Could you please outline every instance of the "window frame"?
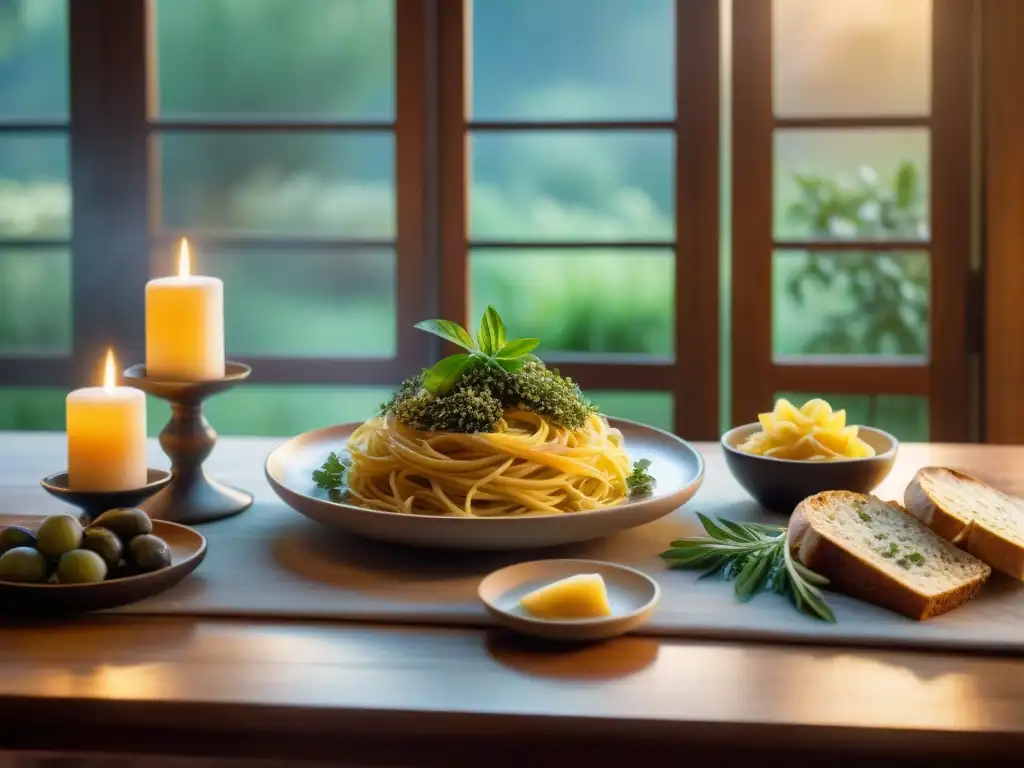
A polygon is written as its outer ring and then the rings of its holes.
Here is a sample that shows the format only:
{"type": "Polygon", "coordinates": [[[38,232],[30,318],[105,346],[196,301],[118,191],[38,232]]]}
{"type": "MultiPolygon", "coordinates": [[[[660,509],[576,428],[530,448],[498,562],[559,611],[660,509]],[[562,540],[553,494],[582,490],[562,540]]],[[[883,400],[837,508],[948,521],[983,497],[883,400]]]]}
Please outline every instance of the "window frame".
{"type": "MultiPolygon", "coordinates": [[[[428,363],[437,349],[411,327],[427,314],[430,297],[423,289],[431,266],[424,211],[429,190],[426,173],[427,61],[425,33],[428,0],[395,0],[396,70],[394,120],[377,122],[294,119],[251,120],[227,119],[180,120],[160,118],[157,108],[154,4],[148,0],[68,0],[70,120],[44,124],[16,121],[0,122],[0,132],[69,131],[73,228],[68,242],[72,263],[72,345],[69,356],[0,356],[0,378],[5,384],[66,387],[95,382],[97,364],[106,348],[112,345],[124,367],[144,359],[144,284],[153,276],[169,273],[174,243],[184,234],[201,249],[206,245],[228,245],[324,248],[340,251],[372,244],[396,249],[397,351],[393,358],[377,359],[237,355],[237,360],[253,366],[252,382],[393,385],[428,363]],[[342,132],[389,131],[395,136],[396,238],[372,242],[350,238],[236,237],[161,229],[159,139],[161,132],[285,132],[298,130],[342,132]]],[[[0,241],[0,246],[36,247],[44,242],[0,241]]]]}
{"type": "MultiPolygon", "coordinates": [[[[693,439],[715,439],[719,433],[720,14],[717,2],[676,0],[676,118],[663,121],[473,121],[466,118],[470,44],[468,0],[396,0],[396,112],[393,124],[313,120],[163,120],[154,113],[153,4],[148,0],[69,0],[70,109],[68,122],[2,121],[0,134],[68,130],[73,209],[71,237],[73,324],[71,355],[0,355],[0,378],[6,385],[74,386],[93,382],[103,350],[113,344],[124,366],[144,358],[144,288],[154,264],[166,264],[178,235],[188,234],[200,248],[213,242],[340,249],[368,245],[368,241],[298,237],[213,238],[198,233],[160,232],[155,138],[164,130],[394,130],[396,153],[397,352],[393,359],[241,357],[253,367],[254,383],[392,385],[437,358],[441,345],[412,328],[417,319],[439,315],[466,322],[468,305],[468,137],[471,130],[671,130],[676,138],[674,194],[675,239],[667,243],[599,243],[603,247],[672,247],[675,255],[674,361],[619,358],[555,361],[586,388],[671,392],[674,399],[674,430],[693,439]]],[[[980,280],[971,256],[971,110],[976,0],[933,0],[933,104],[929,116],[888,118],[775,119],[772,109],[771,1],[733,4],[732,177],[731,411],[733,423],[747,421],[780,390],[929,395],[932,440],[963,440],[976,436],[980,280]],[[928,362],[873,358],[867,366],[832,360],[772,361],[771,323],[740,324],[746,314],[771,317],[771,226],[772,138],[774,127],[886,127],[920,125],[931,128],[931,239],[907,246],[931,250],[932,288],[928,362]]],[[[827,250],[900,248],[900,242],[827,244],[827,250]]],[[[0,241],[20,247],[64,246],[65,241],[0,241]]],[[[515,247],[581,247],[589,243],[515,243],[515,247]]],[[[818,248],[822,244],[782,242],[773,245],[818,248]]]]}
{"type": "Polygon", "coordinates": [[[732,421],[737,424],[770,407],[776,391],[804,391],[830,394],[921,395],[929,397],[929,435],[932,442],[966,441],[976,437],[976,341],[972,321],[979,316],[976,293],[977,272],[972,266],[972,121],[974,90],[975,0],[932,0],[932,94],[930,114],[912,116],[814,117],[776,117],[773,106],[773,0],[761,2],[733,3],[732,33],[733,69],[732,112],[733,215],[732,226],[732,421]],[[930,238],[919,241],[784,241],[773,238],[774,138],[776,128],[888,128],[918,127],[930,130],[930,238]],[[839,356],[773,358],[772,269],[775,250],[788,249],[822,252],[917,250],[930,252],[929,352],[927,357],[839,356]],[[753,324],[742,322],[749,315],[770,320],[753,324]]]}
{"type": "Polygon", "coordinates": [[[719,435],[719,22],[719,4],[702,0],[675,0],[675,119],[646,121],[618,120],[476,120],[468,117],[471,93],[466,87],[472,67],[471,0],[439,0],[439,77],[441,246],[440,251],[440,306],[444,317],[467,323],[469,299],[468,266],[470,248],[603,248],[672,249],[675,257],[674,357],[670,360],[616,356],[581,361],[580,356],[544,356],[586,389],[664,391],[673,395],[673,431],[693,439],[713,440],[719,435]],[[630,131],[659,130],[672,131],[675,138],[674,189],[675,239],[661,242],[633,241],[613,243],[590,241],[470,241],[468,230],[468,202],[471,181],[469,139],[474,131],[526,132],[544,130],[630,131]]]}

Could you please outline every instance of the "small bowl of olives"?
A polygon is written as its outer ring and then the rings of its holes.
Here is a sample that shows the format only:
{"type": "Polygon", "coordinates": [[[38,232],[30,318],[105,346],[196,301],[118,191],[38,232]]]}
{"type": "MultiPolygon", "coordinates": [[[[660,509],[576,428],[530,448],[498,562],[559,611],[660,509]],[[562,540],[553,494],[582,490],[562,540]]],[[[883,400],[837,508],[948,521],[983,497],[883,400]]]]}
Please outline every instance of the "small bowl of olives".
{"type": "Polygon", "coordinates": [[[0,604],[20,612],[72,612],[96,610],[127,604],[161,592],[182,580],[200,564],[206,554],[206,540],[199,532],[178,524],[150,519],[143,510],[132,508],[119,508],[103,512],[84,528],[77,517],[67,514],[50,515],[34,526],[21,523],[0,529],[0,604]]]}

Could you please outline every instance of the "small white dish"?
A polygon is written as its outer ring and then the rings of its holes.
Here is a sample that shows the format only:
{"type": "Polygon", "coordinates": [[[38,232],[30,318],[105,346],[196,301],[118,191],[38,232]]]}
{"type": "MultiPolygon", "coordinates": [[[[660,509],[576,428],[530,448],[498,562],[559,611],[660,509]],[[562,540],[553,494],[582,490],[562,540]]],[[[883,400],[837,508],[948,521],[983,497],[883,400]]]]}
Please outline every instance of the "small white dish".
{"type": "Polygon", "coordinates": [[[490,614],[504,626],[519,633],[548,639],[568,641],[598,641],[625,634],[642,624],[653,612],[660,598],[660,588],[654,580],[638,570],[609,562],[579,559],[553,559],[520,563],[492,572],[480,582],[478,594],[490,614]],[[583,573],[599,573],[604,580],[612,610],[612,616],[591,619],[559,620],[542,619],[530,615],[520,604],[520,599],[531,591],[564,578],[583,573]]]}

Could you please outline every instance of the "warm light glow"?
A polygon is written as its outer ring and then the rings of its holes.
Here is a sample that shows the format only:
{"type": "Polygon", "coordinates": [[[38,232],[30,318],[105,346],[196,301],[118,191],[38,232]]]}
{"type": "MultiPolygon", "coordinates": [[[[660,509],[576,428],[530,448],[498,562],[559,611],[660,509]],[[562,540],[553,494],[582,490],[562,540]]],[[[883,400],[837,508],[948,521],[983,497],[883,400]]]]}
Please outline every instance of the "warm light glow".
{"type": "Polygon", "coordinates": [[[103,387],[107,392],[111,392],[115,389],[116,383],[115,361],[112,349],[108,349],[105,365],[103,387]]]}
{"type": "Polygon", "coordinates": [[[184,278],[190,276],[190,252],[187,239],[183,238],[182,237],[179,254],[179,263],[178,276],[184,278]]]}

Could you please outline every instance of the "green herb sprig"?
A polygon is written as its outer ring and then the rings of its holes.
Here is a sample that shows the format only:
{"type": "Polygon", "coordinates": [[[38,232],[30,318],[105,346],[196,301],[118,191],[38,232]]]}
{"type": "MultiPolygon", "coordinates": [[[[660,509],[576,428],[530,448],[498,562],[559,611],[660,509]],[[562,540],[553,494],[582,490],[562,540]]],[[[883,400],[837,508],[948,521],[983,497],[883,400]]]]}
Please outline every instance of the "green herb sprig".
{"type": "Polygon", "coordinates": [[[336,500],[344,494],[348,469],[351,467],[351,460],[346,457],[340,457],[332,451],[327,458],[321,468],[313,471],[312,476],[313,480],[319,488],[327,491],[332,500],[336,500]]]}
{"type": "Polygon", "coordinates": [[[626,482],[630,496],[651,492],[655,485],[655,479],[648,470],[652,462],[648,459],[640,459],[634,463],[632,473],[626,478],[626,482]]]}
{"type": "Polygon", "coordinates": [[[437,319],[421,321],[414,327],[444,339],[466,350],[465,354],[459,353],[443,358],[430,368],[424,371],[423,385],[432,395],[443,395],[449,392],[465,372],[478,365],[486,365],[507,373],[513,373],[522,369],[527,361],[539,359],[531,353],[540,343],[540,339],[528,338],[508,340],[506,327],[494,307],[489,305],[485,310],[475,341],[467,330],[460,325],[451,321],[437,319]]]}
{"type": "Polygon", "coordinates": [[[820,620],[835,623],[835,616],[818,587],[829,584],[828,579],[812,571],[792,557],[786,538],[786,529],[780,526],[736,522],[720,518],[715,521],[700,513],[696,513],[708,536],[684,538],[671,543],[671,549],[660,555],[670,567],[685,569],[707,569],[701,578],[720,574],[727,580],[734,580],[736,597],[744,602],[766,589],[787,596],[798,610],[820,620]]]}

